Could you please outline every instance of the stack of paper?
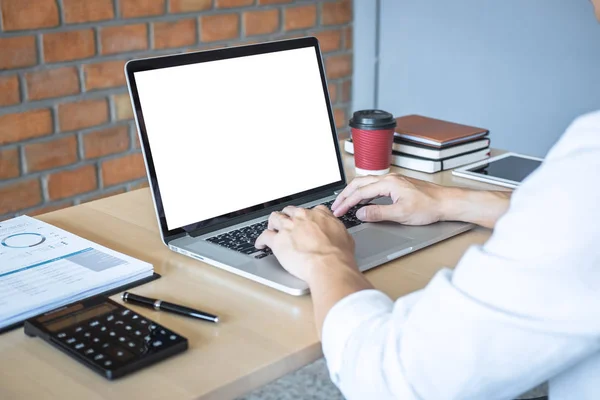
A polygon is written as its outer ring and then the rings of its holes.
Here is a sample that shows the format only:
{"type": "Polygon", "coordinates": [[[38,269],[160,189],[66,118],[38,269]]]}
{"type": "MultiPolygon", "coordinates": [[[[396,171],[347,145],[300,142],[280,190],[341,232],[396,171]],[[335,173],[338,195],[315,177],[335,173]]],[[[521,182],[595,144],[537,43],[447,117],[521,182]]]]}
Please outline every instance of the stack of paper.
{"type": "Polygon", "coordinates": [[[46,223],[26,216],[22,216],[11,220],[0,222],[0,329],[22,321],[31,317],[62,306],[133,282],[153,275],[153,265],[106,248],[46,223]]]}

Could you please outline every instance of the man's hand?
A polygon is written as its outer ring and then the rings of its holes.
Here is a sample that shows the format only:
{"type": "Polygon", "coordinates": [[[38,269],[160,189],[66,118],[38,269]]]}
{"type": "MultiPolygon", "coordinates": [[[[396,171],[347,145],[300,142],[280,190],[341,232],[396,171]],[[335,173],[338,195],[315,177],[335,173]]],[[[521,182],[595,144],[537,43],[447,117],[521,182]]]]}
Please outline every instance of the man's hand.
{"type": "Polygon", "coordinates": [[[341,222],[323,205],[310,210],[289,206],[281,212],[275,212],[270,215],[267,229],[260,235],[255,244],[257,248],[270,247],[277,258],[287,271],[310,284],[318,274],[326,273],[332,268],[356,269],[356,264],[354,258],[354,241],[341,222]],[[314,272],[318,268],[318,273],[314,272]]]}
{"type": "Polygon", "coordinates": [[[369,176],[356,178],[342,191],[332,206],[335,216],[342,216],[352,207],[360,203],[363,204],[379,197],[389,196],[393,200],[393,205],[371,205],[360,208],[356,216],[363,221],[372,222],[388,220],[408,225],[425,225],[439,221],[443,217],[441,209],[444,187],[423,181],[407,178],[397,174],[389,174],[384,176],[369,176]]]}
{"type": "Polygon", "coordinates": [[[498,219],[506,212],[510,203],[511,191],[494,191],[472,190],[453,187],[446,187],[415,179],[409,178],[396,174],[389,174],[384,176],[369,176],[356,178],[342,191],[332,206],[335,217],[343,215],[352,207],[360,203],[364,204],[378,197],[390,196],[393,201],[393,205],[369,205],[357,210],[357,217],[365,222],[392,221],[408,225],[425,225],[440,221],[461,221],[473,223],[493,229],[498,219]]]}
{"type": "Polygon", "coordinates": [[[256,241],[256,248],[270,247],[281,264],[287,271],[308,283],[311,291],[314,306],[316,326],[320,334],[325,317],[330,309],[339,301],[350,294],[373,287],[358,269],[354,257],[354,241],[341,222],[323,205],[310,210],[290,206],[279,212],[272,213],[269,218],[268,229],[263,232],[256,241]]]}

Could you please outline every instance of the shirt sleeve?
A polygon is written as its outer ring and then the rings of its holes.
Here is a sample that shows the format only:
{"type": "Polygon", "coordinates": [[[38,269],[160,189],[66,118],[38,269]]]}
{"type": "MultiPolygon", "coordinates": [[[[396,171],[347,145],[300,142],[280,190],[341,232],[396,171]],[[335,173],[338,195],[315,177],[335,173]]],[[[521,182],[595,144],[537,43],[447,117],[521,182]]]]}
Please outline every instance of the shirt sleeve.
{"type": "MultiPolygon", "coordinates": [[[[571,140],[562,139],[568,145],[565,151],[555,150],[552,159],[547,161],[514,193],[509,211],[497,224],[493,235],[485,245],[469,249],[453,272],[447,269],[440,270],[425,289],[393,302],[381,292],[370,290],[355,293],[338,302],[329,312],[323,325],[323,348],[332,379],[348,399],[512,399],[531,388],[560,374],[600,351],[600,318],[590,317],[600,315],[600,232],[598,225],[600,218],[600,190],[594,182],[600,169],[600,147],[597,140],[573,145],[573,140],[582,139],[575,128],[571,128],[571,140]]],[[[578,126],[588,129],[599,127],[584,120],[578,126]]]]}

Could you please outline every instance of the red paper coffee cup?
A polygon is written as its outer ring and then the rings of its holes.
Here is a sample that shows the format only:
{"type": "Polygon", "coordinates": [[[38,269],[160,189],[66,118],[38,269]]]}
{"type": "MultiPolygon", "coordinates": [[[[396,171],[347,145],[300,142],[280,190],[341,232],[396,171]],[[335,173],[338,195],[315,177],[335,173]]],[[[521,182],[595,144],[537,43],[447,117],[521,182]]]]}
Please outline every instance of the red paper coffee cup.
{"type": "Polygon", "coordinates": [[[362,110],[354,113],[352,118],[349,123],[351,129],[352,139],[354,147],[354,153],[356,173],[360,175],[380,175],[389,173],[391,161],[394,129],[396,126],[396,122],[392,114],[381,110],[362,110]]]}

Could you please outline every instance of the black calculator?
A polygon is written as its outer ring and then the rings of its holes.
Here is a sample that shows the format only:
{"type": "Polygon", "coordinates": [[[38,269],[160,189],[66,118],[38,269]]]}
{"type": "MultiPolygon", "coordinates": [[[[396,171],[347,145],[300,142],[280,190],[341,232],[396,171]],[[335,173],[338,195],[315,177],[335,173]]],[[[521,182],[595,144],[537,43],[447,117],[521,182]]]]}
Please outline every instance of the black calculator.
{"type": "Polygon", "coordinates": [[[24,327],[25,334],[29,336],[38,336],[57,348],[108,379],[115,379],[176,354],[185,351],[189,346],[186,338],[131,310],[105,297],[99,296],[65,306],[26,321],[24,327]]]}

